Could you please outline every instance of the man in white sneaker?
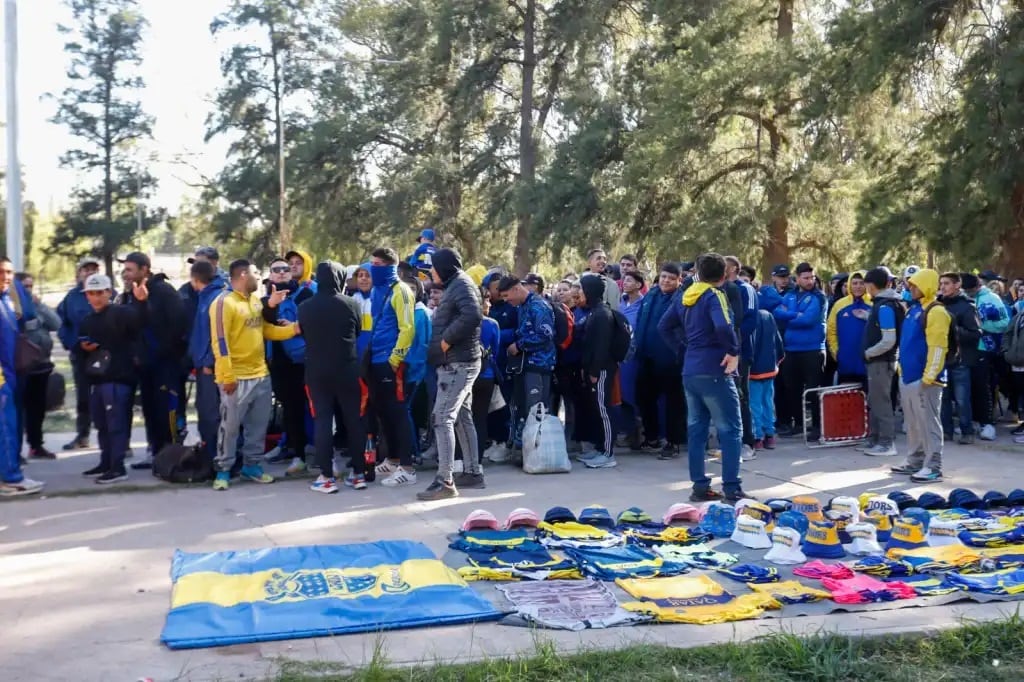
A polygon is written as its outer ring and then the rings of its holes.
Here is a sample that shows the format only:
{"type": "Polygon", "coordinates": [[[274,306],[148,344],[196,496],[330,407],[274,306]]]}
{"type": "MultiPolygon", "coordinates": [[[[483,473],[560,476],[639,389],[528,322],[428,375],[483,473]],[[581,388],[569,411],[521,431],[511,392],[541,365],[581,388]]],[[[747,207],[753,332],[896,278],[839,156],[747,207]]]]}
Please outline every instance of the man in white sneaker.
{"type": "Polygon", "coordinates": [[[868,441],[860,451],[869,456],[893,456],[897,454],[894,446],[895,430],[895,418],[891,397],[892,380],[895,375],[899,338],[898,334],[904,317],[904,309],[895,290],[890,287],[891,275],[887,268],[879,267],[865,273],[864,280],[867,294],[871,297],[871,307],[865,327],[862,346],[866,369],[868,389],[869,422],[868,441]]]}

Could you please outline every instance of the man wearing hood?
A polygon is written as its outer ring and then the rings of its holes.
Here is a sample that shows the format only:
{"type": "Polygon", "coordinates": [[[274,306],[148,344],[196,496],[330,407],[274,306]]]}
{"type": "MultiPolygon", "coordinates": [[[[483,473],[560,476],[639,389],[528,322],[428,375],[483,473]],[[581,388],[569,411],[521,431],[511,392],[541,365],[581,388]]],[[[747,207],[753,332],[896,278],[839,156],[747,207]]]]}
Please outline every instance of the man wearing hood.
{"type": "Polygon", "coordinates": [[[611,354],[611,344],[615,329],[615,321],[611,310],[605,301],[605,291],[608,284],[604,278],[592,276],[581,278],[580,283],[584,298],[583,304],[589,311],[586,326],[586,343],[583,349],[580,397],[576,418],[577,424],[586,427],[584,440],[594,443],[594,450],[580,454],[580,461],[589,468],[610,468],[616,466],[613,449],[615,432],[610,418],[612,403],[612,390],[617,368],[617,364],[611,354]]]}
{"type": "Polygon", "coordinates": [[[972,411],[972,373],[979,362],[981,330],[978,312],[974,305],[963,293],[961,273],[949,272],[940,277],[940,300],[950,315],[957,343],[957,352],[948,352],[946,361],[947,385],[942,396],[941,417],[945,439],[952,441],[955,435],[953,420],[953,402],[957,404],[960,430],[959,444],[972,444],[976,441],[972,411]]]}
{"type": "Polygon", "coordinates": [[[189,284],[195,293],[195,308],[189,341],[189,354],[192,365],[195,369],[196,407],[199,435],[205,452],[211,461],[216,457],[219,426],[220,396],[214,374],[215,360],[211,343],[210,309],[214,302],[227,288],[227,282],[219,269],[211,262],[197,260],[191,267],[189,284]]]}
{"type": "Polygon", "coordinates": [[[868,389],[869,425],[868,440],[860,450],[869,456],[895,456],[895,418],[891,394],[899,343],[899,335],[905,312],[899,296],[891,286],[892,276],[887,268],[879,267],[867,272],[864,277],[867,295],[871,296],[871,309],[865,326],[861,344],[865,365],[868,389]]]}
{"type": "Polygon", "coordinates": [[[318,292],[299,306],[298,319],[306,344],[305,380],[312,404],[314,424],[314,446],[320,474],[310,489],[321,493],[336,493],[338,488],[334,471],[333,428],[337,417],[342,418],[350,459],[351,473],[345,478],[345,484],[357,490],[366,489],[365,468],[366,464],[363,454],[365,431],[360,419],[361,400],[357,343],[362,324],[362,310],[354,299],[344,294],[345,274],[341,265],[330,260],[319,264],[316,269],[318,292]]]}
{"type": "Polygon", "coordinates": [[[670,346],[682,348],[684,357],[682,379],[687,402],[688,420],[687,428],[689,471],[693,487],[689,500],[697,502],[723,500],[734,502],[749,496],[741,488],[740,467],[742,425],[739,394],[736,384],[741,348],[732,320],[727,298],[721,287],[726,278],[726,261],[720,254],[710,253],[699,258],[697,264],[697,280],[684,293],[681,304],[673,303],[659,324],[658,329],[670,346]],[[723,494],[713,490],[705,469],[706,449],[711,421],[714,421],[722,454],[723,494]]]}
{"type": "Polygon", "coordinates": [[[317,282],[312,279],[314,264],[312,257],[306,251],[296,250],[286,253],[285,258],[291,270],[292,278],[297,283],[300,288],[306,288],[311,289],[314,294],[317,289],[317,282]]]}
{"type": "MultiPolygon", "coordinates": [[[[829,313],[826,333],[827,347],[830,355],[836,364],[839,383],[856,383],[866,387],[866,377],[867,371],[863,356],[863,341],[864,331],[871,312],[871,296],[867,293],[864,278],[865,272],[859,270],[850,276],[848,282],[848,294],[836,300],[829,313]]],[[[831,382],[831,376],[826,374],[826,382],[831,382]]]]}
{"type": "MultiPolygon", "coordinates": [[[[306,431],[307,397],[305,391],[305,369],[306,343],[304,337],[296,336],[282,341],[274,341],[269,344],[269,366],[273,391],[283,408],[284,428],[287,439],[286,446],[292,457],[292,463],[286,471],[286,475],[298,475],[306,470],[305,451],[308,440],[306,431]]],[[[266,294],[262,299],[263,306],[262,315],[265,322],[274,325],[281,323],[288,324],[298,321],[298,307],[314,295],[315,288],[301,285],[294,275],[294,268],[285,259],[275,259],[270,266],[270,282],[266,294]],[[280,297],[272,296],[276,292],[286,292],[280,303],[274,302],[280,297]]],[[[288,454],[282,450],[281,459],[287,458],[288,454]]]]}
{"type": "Polygon", "coordinates": [[[432,421],[438,456],[438,474],[428,488],[416,496],[421,500],[436,500],[458,496],[458,488],[485,488],[482,466],[477,456],[478,446],[472,413],[472,387],[480,371],[480,331],[483,314],[479,290],[463,270],[459,254],[453,249],[445,248],[435,252],[432,259],[431,277],[434,285],[444,290],[433,317],[431,339],[427,351],[429,364],[437,369],[437,392],[432,413],[432,421]],[[463,454],[464,472],[456,476],[454,472],[455,442],[456,435],[463,454]]]}
{"type": "Polygon", "coordinates": [[[900,386],[901,400],[907,428],[907,459],[903,465],[892,467],[892,473],[910,475],[913,482],[928,483],[942,480],[943,435],[940,417],[941,394],[945,383],[945,364],[947,352],[956,344],[951,338],[952,332],[950,314],[936,298],[939,284],[939,274],[933,269],[922,269],[908,277],[907,284],[912,300],[902,326],[899,347],[900,386]]]}

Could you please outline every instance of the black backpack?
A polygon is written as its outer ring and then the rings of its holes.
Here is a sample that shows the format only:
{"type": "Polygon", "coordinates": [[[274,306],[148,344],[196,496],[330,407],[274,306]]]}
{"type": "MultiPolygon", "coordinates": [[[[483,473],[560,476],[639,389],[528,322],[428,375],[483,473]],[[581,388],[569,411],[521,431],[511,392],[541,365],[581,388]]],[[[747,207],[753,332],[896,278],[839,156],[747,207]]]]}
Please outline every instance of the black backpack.
{"type": "Polygon", "coordinates": [[[165,447],[157,454],[153,461],[153,474],[160,479],[174,483],[191,483],[211,481],[214,477],[213,463],[199,445],[191,446],[173,444],[165,447]]]}
{"type": "Polygon", "coordinates": [[[627,319],[620,311],[612,309],[611,311],[614,323],[610,349],[613,360],[617,362],[623,362],[626,358],[630,349],[632,337],[632,329],[627,319]]]}

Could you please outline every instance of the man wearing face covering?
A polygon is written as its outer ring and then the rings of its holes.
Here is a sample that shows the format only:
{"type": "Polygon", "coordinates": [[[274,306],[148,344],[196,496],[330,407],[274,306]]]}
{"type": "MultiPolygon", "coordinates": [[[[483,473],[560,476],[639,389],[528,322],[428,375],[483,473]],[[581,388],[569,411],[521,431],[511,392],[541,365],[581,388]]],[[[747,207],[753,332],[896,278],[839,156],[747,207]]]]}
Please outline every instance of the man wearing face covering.
{"type": "Polygon", "coordinates": [[[340,264],[326,260],[316,267],[317,292],[298,307],[298,318],[306,344],[305,380],[313,408],[315,458],[322,472],[310,489],[323,493],[338,492],[333,463],[333,427],[339,411],[345,427],[351,470],[344,483],[355,489],[366,489],[363,449],[365,431],[360,420],[359,365],[357,355],[357,341],[361,328],[362,309],[354,299],[344,294],[345,271],[340,264]]]}

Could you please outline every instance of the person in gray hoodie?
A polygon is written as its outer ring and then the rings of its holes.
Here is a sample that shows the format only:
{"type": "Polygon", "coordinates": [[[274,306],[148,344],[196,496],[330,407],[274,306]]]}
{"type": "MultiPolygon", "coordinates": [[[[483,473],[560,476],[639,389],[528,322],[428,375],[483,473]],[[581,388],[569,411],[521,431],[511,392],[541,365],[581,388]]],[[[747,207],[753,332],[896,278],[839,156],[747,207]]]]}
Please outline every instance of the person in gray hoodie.
{"type": "Polygon", "coordinates": [[[44,359],[25,375],[23,430],[29,446],[29,459],[56,459],[56,455],[43,446],[43,425],[47,404],[47,390],[54,365],[51,360],[53,341],[51,333],[60,330],[61,321],[57,314],[40,300],[33,292],[34,282],[32,275],[25,273],[17,273],[16,277],[27,294],[32,297],[35,305],[36,318],[26,323],[26,336],[41,349],[44,359]]]}

